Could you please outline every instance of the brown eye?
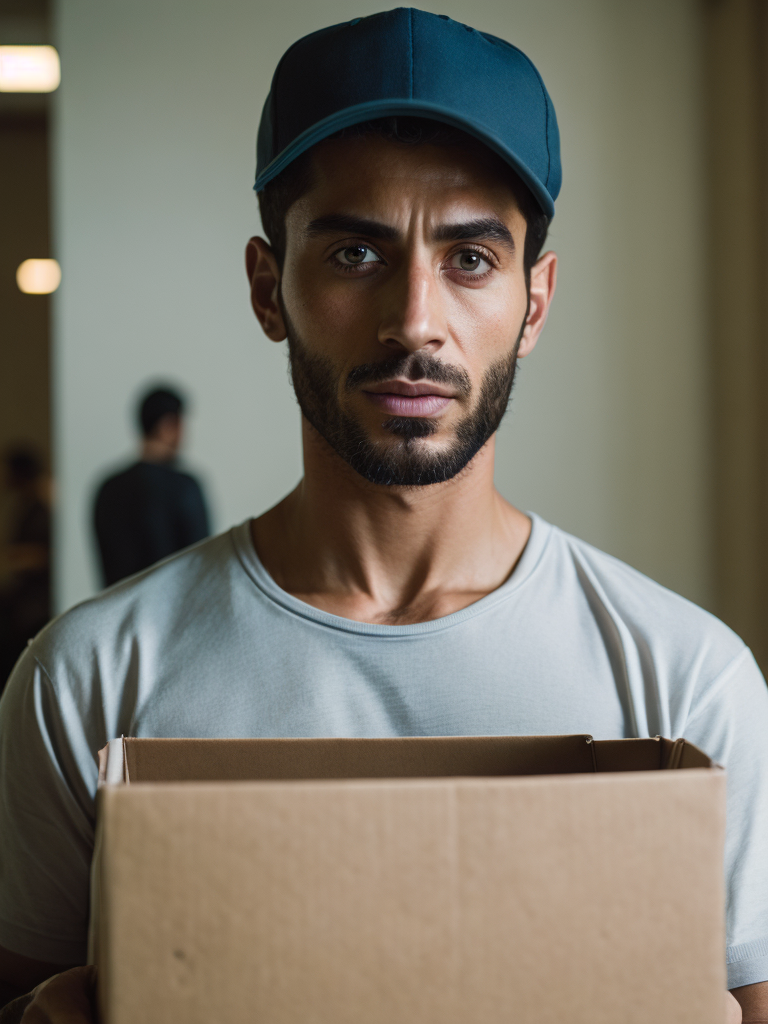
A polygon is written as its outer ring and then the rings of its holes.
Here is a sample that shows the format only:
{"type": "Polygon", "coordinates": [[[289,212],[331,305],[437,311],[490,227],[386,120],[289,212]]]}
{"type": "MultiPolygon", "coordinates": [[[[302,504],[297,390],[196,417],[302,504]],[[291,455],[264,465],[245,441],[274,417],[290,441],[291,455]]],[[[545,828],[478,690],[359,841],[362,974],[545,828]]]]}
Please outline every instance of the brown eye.
{"type": "Polygon", "coordinates": [[[479,253],[473,250],[466,250],[453,256],[451,262],[452,266],[465,272],[478,275],[483,273],[490,268],[489,262],[482,257],[479,253]]]}
{"type": "Polygon", "coordinates": [[[370,249],[366,246],[362,245],[353,245],[337,251],[334,255],[339,262],[346,266],[352,266],[366,263],[379,262],[378,256],[370,249]]]}

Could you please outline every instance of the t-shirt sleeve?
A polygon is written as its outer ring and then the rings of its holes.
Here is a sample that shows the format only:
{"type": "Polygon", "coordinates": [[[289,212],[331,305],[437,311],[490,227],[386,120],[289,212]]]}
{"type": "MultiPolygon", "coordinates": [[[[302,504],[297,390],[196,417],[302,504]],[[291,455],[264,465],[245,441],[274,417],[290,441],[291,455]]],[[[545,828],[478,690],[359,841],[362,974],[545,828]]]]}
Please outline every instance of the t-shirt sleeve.
{"type": "Polygon", "coordinates": [[[17,665],[0,700],[0,944],[10,950],[46,962],[72,965],[86,962],[90,867],[94,834],[94,798],[99,769],[79,723],[79,716],[66,692],[57,693],[48,675],[29,648],[17,665]]]}
{"type": "Polygon", "coordinates": [[[685,737],[704,750],[727,770],[727,816],[725,854],[727,963],[729,989],[768,980],[768,688],[750,652],[745,648],[707,691],[698,706],[692,707],[685,731],[685,737]]]}

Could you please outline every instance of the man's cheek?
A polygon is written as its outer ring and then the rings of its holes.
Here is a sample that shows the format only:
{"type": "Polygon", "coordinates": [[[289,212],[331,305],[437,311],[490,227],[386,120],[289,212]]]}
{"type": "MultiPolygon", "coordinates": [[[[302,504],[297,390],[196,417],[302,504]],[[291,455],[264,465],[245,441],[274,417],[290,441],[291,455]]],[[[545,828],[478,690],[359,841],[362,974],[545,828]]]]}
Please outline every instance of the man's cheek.
{"type": "Polygon", "coordinates": [[[360,337],[361,332],[369,330],[372,319],[372,309],[357,299],[351,302],[350,297],[331,290],[324,290],[320,292],[306,292],[296,303],[296,313],[292,318],[301,335],[307,339],[329,337],[335,339],[360,337]]]}

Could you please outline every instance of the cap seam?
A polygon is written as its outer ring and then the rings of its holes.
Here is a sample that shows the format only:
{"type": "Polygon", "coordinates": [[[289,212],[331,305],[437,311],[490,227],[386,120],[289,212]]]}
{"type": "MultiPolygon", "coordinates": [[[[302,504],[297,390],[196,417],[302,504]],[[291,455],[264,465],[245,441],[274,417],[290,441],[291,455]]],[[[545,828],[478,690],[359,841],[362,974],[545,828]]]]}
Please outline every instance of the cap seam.
{"type": "Polygon", "coordinates": [[[545,142],[547,150],[548,165],[545,185],[549,192],[549,182],[551,171],[551,155],[549,135],[549,98],[542,78],[537,68],[526,54],[519,50],[530,66],[535,74],[541,89],[545,107],[545,142]]]}
{"type": "Polygon", "coordinates": [[[516,51],[526,62],[534,73],[541,90],[544,101],[545,109],[545,143],[547,150],[548,165],[546,178],[544,184],[549,190],[549,181],[551,170],[551,156],[549,136],[549,100],[547,91],[542,78],[536,66],[528,55],[518,47],[507,41],[494,36],[488,33],[481,33],[485,39],[494,43],[499,42],[516,51]]]}
{"type": "Polygon", "coordinates": [[[409,98],[413,100],[414,80],[414,61],[413,38],[413,8],[408,8],[409,18],[409,98]]]}

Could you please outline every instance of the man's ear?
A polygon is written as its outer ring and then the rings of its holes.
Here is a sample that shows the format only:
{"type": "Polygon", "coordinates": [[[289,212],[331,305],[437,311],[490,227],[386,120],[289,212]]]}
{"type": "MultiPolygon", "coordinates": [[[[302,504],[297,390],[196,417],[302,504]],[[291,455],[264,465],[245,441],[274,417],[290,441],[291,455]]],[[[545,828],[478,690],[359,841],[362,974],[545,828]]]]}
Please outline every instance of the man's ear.
{"type": "Polygon", "coordinates": [[[517,353],[520,359],[532,351],[545,324],[556,286],[557,270],[557,255],[553,252],[548,252],[538,260],[531,270],[530,283],[530,297],[528,313],[517,353]]]}
{"type": "Polygon", "coordinates": [[[272,340],[278,342],[285,340],[287,332],[278,300],[278,292],[280,280],[280,270],[274,252],[267,242],[262,237],[252,237],[246,246],[246,269],[251,288],[251,304],[265,334],[272,340]]]}

